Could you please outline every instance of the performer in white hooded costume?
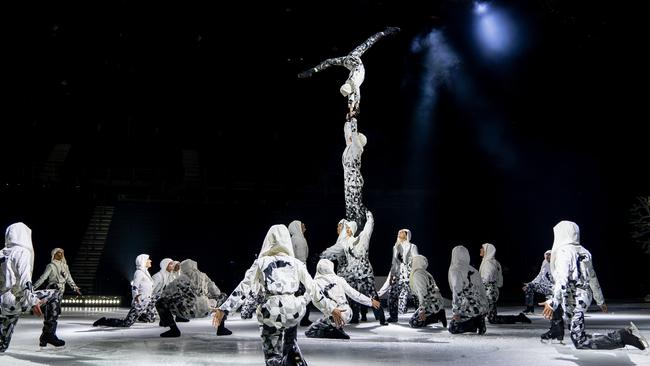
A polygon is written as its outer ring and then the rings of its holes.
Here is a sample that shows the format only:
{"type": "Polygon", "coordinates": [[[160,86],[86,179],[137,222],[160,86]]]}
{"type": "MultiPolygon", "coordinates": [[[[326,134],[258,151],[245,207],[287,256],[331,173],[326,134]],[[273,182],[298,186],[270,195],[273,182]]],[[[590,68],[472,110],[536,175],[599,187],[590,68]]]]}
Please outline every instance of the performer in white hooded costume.
{"type": "Polygon", "coordinates": [[[411,293],[409,284],[411,271],[411,266],[412,258],[419,254],[416,244],[411,243],[411,231],[407,229],[402,229],[398,231],[397,241],[393,247],[392,262],[390,272],[384,284],[378,293],[380,297],[389,292],[388,304],[390,316],[386,322],[397,322],[399,313],[403,314],[407,312],[408,299],[411,297],[411,293]]]}
{"type": "MultiPolygon", "coordinates": [[[[347,266],[346,280],[354,289],[367,296],[374,299],[378,299],[378,295],[376,290],[373,269],[368,257],[369,253],[369,243],[374,227],[374,219],[371,211],[366,212],[367,221],[365,227],[358,236],[354,236],[357,231],[357,224],[353,221],[346,222],[346,236],[341,242],[346,256],[347,266]]],[[[360,305],[352,300],[351,305],[353,312],[351,323],[359,323],[360,305]]],[[[382,325],[387,325],[383,309],[373,309],[375,317],[382,325]]]]}
{"type": "Polygon", "coordinates": [[[346,56],[328,59],[322,62],[318,65],[297,75],[300,79],[310,77],[315,73],[322,71],[332,66],[342,66],[349,70],[349,75],[347,80],[340,88],[341,94],[348,99],[349,114],[356,114],[359,108],[360,100],[360,87],[365,78],[365,69],[362,62],[361,57],[374,43],[384,37],[398,32],[400,28],[394,27],[387,27],[384,31],[376,33],[352,51],[346,56]]]}
{"type": "MultiPolygon", "coordinates": [[[[325,296],[336,304],[337,308],[342,309],[345,322],[349,322],[352,317],[352,311],[348,303],[347,298],[348,297],[360,304],[368,307],[379,308],[381,303],[378,300],[372,299],[360,293],[353,288],[341,277],[337,276],[334,272],[334,264],[330,261],[326,259],[322,259],[318,262],[317,269],[317,273],[314,280],[325,296]]],[[[313,323],[305,333],[306,336],[312,338],[321,338],[350,339],[349,335],[344,331],[342,327],[337,326],[332,318],[325,316],[313,323]]]]}
{"type": "Polygon", "coordinates": [[[257,308],[257,318],[261,328],[262,345],[267,366],[284,365],[306,365],[296,342],[297,326],[305,311],[305,306],[310,300],[327,316],[331,315],[338,326],[343,324],[342,314],[336,305],[325,297],[307,271],[304,263],[294,257],[289,231],[284,225],[274,225],[269,230],[265,238],[260,255],[253,265],[246,273],[244,278],[226,301],[216,310],[212,324],[219,327],[224,316],[238,308],[249,293],[264,293],[264,303],[257,308]],[[301,282],[305,288],[305,295],[296,296],[301,282]]]}
{"type": "Polygon", "coordinates": [[[42,333],[39,339],[39,346],[46,347],[48,343],[56,347],[63,347],[66,343],[57,337],[56,333],[59,315],[61,311],[59,289],[34,290],[31,280],[34,258],[31,229],[20,221],[7,227],[5,234],[5,247],[0,252],[0,353],[4,353],[9,346],[15,326],[21,314],[31,308],[35,314],[40,316],[44,315],[44,319],[42,333]]]}
{"type": "Polygon", "coordinates": [[[323,259],[327,259],[333,262],[336,262],[336,274],[341,277],[347,278],[346,272],[347,268],[347,264],[345,252],[342,243],[342,241],[346,238],[347,234],[345,228],[347,222],[345,219],[341,219],[337,225],[337,235],[338,235],[336,243],[325,250],[321,253],[320,258],[323,259]]]}
{"type": "Polygon", "coordinates": [[[553,228],[554,234],[554,240],[550,266],[555,281],[552,298],[545,303],[544,316],[548,319],[552,319],[552,327],[547,338],[561,339],[563,335],[563,321],[562,316],[554,313],[563,313],[570,321],[569,327],[572,341],[577,349],[611,349],[622,348],[626,345],[631,345],[643,350],[648,347],[648,343],[632,322],[630,327],[610,332],[606,334],[589,334],[585,333],[584,315],[592,301],[592,296],[604,312],[608,311],[593,265],[591,253],[580,245],[580,233],[578,225],[570,221],[561,221],[553,228]]]}
{"type": "Polygon", "coordinates": [[[175,263],[172,259],[168,258],[164,258],[160,263],[160,270],[152,276],[153,284],[153,296],[159,297],[166,286],[171,283],[174,278],[173,273],[175,263]]]}
{"type": "Polygon", "coordinates": [[[480,276],[485,288],[488,301],[488,321],[492,324],[513,324],[518,322],[525,323],[532,323],[522,312],[518,316],[509,315],[498,315],[497,307],[497,303],[499,296],[499,290],[503,285],[503,278],[501,264],[495,259],[496,250],[495,245],[488,243],[481,245],[480,256],[483,258],[479,269],[480,276]]]}
{"type": "Polygon", "coordinates": [[[539,293],[548,298],[552,295],[553,291],[554,280],[551,273],[550,268],[551,250],[547,250],[544,254],[544,258],[541,265],[539,273],[532,281],[525,283],[522,289],[525,293],[525,303],[526,307],[523,313],[525,314],[534,313],[534,301],[535,293],[539,293]]]}
{"type": "Polygon", "coordinates": [[[51,253],[51,262],[46,267],[45,271],[39,279],[34,284],[34,288],[37,288],[47,281],[46,289],[57,289],[59,292],[59,297],[64,295],[66,282],[77,294],[81,295],[81,292],[79,288],[75,283],[70,273],[64,254],[64,250],[60,248],[54,248],[51,253]]]}
{"type": "MultiPolygon", "coordinates": [[[[153,293],[152,295],[153,301],[157,301],[160,298],[165,287],[173,281],[180,276],[180,262],[175,261],[169,258],[164,258],[160,263],[160,270],[152,276],[153,284],[153,293]],[[178,271],[174,271],[178,264],[178,271]]],[[[177,315],[175,321],[178,322],[189,322],[189,319],[177,315]]],[[[160,325],[163,326],[161,321],[160,325]]]]}
{"type": "Polygon", "coordinates": [[[488,309],[488,303],[483,283],[477,270],[470,265],[470,254],[464,246],[457,246],[452,249],[451,263],[448,274],[449,285],[452,292],[452,318],[449,324],[449,332],[453,334],[469,332],[477,332],[482,335],[486,332],[485,319],[488,309]]]}
{"type": "Polygon", "coordinates": [[[94,322],[92,326],[129,327],[139,320],[146,322],[154,322],[156,318],[155,301],[152,297],[153,293],[153,280],[148,270],[151,266],[151,261],[148,254],[141,254],[136,257],[135,263],[136,267],[132,283],[131,281],[132,297],[131,308],[127,315],[124,319],[110,318],[103,317],[94,322]]]}
{"type": "Polygon", "coordinates": [[[445,328],[447,327],[447,321],[443,303],[443,299],[439,289],[432,275],[426,270],[428,266],[428,261],[426,257],[417,254],[412,257],[411,271],[409,281],[410,288],[413,294],[417,297],[419,305],[409,322],[410,326],[414,328],[420,328],[440,321],[445,328]]]}
{"type": "MultiPolygon", "coordinates": [[[[179,337],[181,333],[174,320],[174,316],[184,319],[198,318],[208,316],[215,308],[223,303],[226,296],[207,275],[199,270],[195,261],[190,259],[187,259],[181,262],[181,275],[166,286],[156,304],[156,307],[160,316],[160,326],[167,327],[171,329],[159,335],[162,337],[179,337]]],[[[225,322],[222,322],[217,332],[217,335],[229,335],[233,333],[225,327],[225,322]]]]}

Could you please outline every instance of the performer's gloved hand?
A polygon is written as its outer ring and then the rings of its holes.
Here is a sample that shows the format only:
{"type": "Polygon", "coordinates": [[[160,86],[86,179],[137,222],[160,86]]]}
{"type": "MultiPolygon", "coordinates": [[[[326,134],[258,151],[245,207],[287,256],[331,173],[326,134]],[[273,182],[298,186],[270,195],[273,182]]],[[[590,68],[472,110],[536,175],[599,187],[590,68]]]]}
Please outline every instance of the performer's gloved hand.
{"type": "Polygon", "coordinates": [[[372,299],[372,306],[374,309],[378,309],[382,306],[381,305],[380,301],[376,299],[372,299]]]}
{"type": "Polygon", "coordinates": [[[384,33],[388,35],[397,33],[401,30],[400,29],[399,27],[387,27],[384,31],[384,33]]]}
{"type": "Polygon", "coordinates": [[[78,295],[82,296],[82,291],[81,293],[80,288],[77,287],[75,290],[75,291],[78,295]]]}

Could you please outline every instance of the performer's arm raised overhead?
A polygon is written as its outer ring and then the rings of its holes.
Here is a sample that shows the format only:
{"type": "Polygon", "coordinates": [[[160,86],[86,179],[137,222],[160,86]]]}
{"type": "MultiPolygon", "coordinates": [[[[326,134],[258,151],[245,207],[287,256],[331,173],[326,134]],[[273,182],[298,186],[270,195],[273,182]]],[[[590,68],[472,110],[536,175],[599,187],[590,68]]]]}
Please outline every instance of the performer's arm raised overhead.
{"type": "Polygon", "coordinates": [[[306,78],[310,77],[315,73],[319,72],[328,68],[332,66],[343,66],[343,62],[346,57],[340,57],[336,58],[331,58],[326,60],[322,62],[318,65],[312,68],[302,72],[298,74],[298,78],[306,78]]]}

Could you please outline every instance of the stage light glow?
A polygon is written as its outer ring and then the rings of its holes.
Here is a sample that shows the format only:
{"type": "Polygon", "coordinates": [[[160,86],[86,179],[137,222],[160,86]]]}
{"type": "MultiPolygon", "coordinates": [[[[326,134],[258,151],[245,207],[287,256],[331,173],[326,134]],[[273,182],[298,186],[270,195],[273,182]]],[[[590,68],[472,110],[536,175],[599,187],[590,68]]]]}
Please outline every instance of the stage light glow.
{"type": "Polygon", "coordinates": [[[474,5],[474,12],[479,15],[485,14],[488,10],[488,4],[484,2],[475,2],[474,5]]]}

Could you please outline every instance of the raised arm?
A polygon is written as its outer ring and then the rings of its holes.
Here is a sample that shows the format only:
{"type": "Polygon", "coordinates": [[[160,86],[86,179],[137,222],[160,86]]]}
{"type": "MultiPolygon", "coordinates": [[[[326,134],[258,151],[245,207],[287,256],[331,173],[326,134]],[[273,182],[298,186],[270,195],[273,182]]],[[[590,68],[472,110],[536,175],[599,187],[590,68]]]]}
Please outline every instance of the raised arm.
{"type": "Polygon", "coordinates": [[[359,236],[359,242],[357,245],[359,250],[368,251],[369,246],[369,242],[374,228],[374,218],[372,213],[368,210],[366,213],[366,218],[367,220],[363,230],[359,236]]]}
{"type": "Polygon", "coordinates": [[[316,66],[312,68],[302,72],[298,74],[298,78],[306,78],[310,77],[315,73],[319,72],[328,68],[332,66],[343,66],[343,61],[346,57],[339,57],[337,58],[333,58],[327,59],[316,66]]]}
{"type": "Polygon", "coordinates": [[[34,288],[35,289],[39,287],[48,279],[50,275],[53,270],[54,265],[50,263],[46,266],[46,268],[44,272],[40,278],[35,282],[33,286],[34,288]]]}
{"type": "Polygon", "coordinates": [[[355,48],[349,55],[354,56],[360,57],[364,53],[375,43],[382,38],[389,35],[397,33],[400,29],[397,27],[388,27],[383,31],[376,33],[370,37],[360,45],[355,48]]]}

